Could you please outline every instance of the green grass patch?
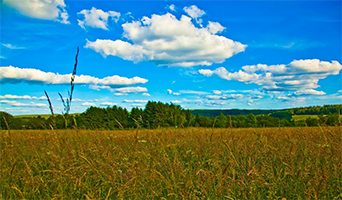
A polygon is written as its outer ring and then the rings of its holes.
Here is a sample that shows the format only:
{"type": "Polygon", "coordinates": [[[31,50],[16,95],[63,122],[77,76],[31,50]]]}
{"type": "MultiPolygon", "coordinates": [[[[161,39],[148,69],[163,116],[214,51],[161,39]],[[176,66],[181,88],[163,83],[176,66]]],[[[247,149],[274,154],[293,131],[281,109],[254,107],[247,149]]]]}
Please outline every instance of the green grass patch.
{"type": "Polygon", "coordinates": [[[35,115],[17,115],[13,117],[16,118],[38,118],[36,117],[41,116],[43,118],[47,119],[52,115],[50,114],[37,114],[35,115]]]}
{"type": "MultiPolygon", "coordinates": [[[[292,118],[296,121],[300,121],[305,120],[310,117],[311,118],[319,119],[318,116],[319,115],[293,115],[292,118]]],[[[342,120],[342,115],[339,116],[340,120],[342,120]]],[[[328,115],[323,115],[326,116],[328,115]]]]}
{"type": "Polygon", "coordinates": [[[319,119],[318,118],[318,116],[316,115],[293,115],[292,118],[296,121],[305,120],[310,117],[313,118],[319,119]]]}

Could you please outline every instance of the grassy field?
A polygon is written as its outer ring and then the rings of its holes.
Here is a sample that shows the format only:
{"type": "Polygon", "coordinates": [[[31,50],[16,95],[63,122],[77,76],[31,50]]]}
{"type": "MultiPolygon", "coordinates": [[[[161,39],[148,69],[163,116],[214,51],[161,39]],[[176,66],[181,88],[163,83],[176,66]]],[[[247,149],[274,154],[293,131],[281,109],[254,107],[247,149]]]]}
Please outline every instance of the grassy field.
{"type": "Polygon", "coordinates": [[[51,130],[39,131],[1,131],[1,159],[0,163],[1,175],[1,199],[106,199],[110,198],[131,199],[201,199],[205,198],[216,199],[342,199],[341,189],[342,165],[341,157],[342,139],[340,127],[323,127],[318,128],[228,129],[203,129],[199,128],[183,129],[132,130],[112,131],[59,130],[55,132],[51,130]]]}
{"type": "Polygon", "coordinates": [[[319,119],[317,115],[293,115],[292,117],[295,121],[304,120],[305,120],[310,117],[312,118],[319,119]]]}
{"type": "MultiPolygon", "coordinates": [[[[319,119],[318,115],[293,115],[292,118],[296,121],[305,120],[310,117],[311,118],[319,119]]],[[[340,114],[339,119],[342,120],[342,115],[341,116],[340,114]]],[[[323,115],[326,116],[328,115],[323,115]]]]}

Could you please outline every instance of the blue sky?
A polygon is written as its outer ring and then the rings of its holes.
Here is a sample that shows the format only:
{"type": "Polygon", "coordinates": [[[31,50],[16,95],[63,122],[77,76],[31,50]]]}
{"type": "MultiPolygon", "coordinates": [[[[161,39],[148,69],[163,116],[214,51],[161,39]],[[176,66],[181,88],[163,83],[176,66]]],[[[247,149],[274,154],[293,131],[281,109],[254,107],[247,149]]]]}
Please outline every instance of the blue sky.
{"type": "Polygon", "coordinates": [[[341,68],[341,1],[145,1],[35,0],[1,0],[0,97],[1,109],[14,115],[27,114],[46,114],[50,113],[44,93],[44,89],[48,92],[56,113],[63,113],[63,107],[58,95],[59,91],[65,98],[70,88],[70,79],[74,64],[77,45],[80,49],[71,113],[84,112],[90,105],[103,107],[116,105],[130,109],[134,107],[144,107],[148,100],[178,104],[187,109],[273,109],[342,103],[341,68]]]}

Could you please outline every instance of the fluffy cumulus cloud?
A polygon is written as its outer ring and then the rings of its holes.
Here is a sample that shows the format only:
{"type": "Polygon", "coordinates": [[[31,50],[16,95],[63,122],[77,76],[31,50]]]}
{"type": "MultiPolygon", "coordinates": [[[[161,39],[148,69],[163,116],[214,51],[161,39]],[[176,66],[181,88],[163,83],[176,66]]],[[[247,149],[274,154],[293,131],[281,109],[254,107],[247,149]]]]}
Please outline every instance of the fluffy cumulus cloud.
{"type": "Polygon", "coordinates": [[[176,10],[176,6],[173,4],[172,4],[167,7],[170,11],[171,11],[175,12],[176,10]]]}
{"type": "Polygon", "coordinates": [[[58,21],[65,24],[69,24],[67,11],[65,9],[66,5],[63,0],[3,0],[3,3],[9,6],[14,8],[20,12],[22,14],[29,17],[34,18],[46,20],[53,20],[58,21]]]}
{"type": "MultiPolygon", "coordinates": [[[[63,75],[57,73],[47,72],[42,71],[37,69],[27,68],[21,68],[10,66],[5,67],[0,67],[0,84],[7,83],[23,83],[21,82],[32,84],[70,84],[71,74],[67,74],[63,75]]],[[[119,75],[109,76],[101,79],[99,78],[86,75],[75,76],[75,84],[89,84],[93,85],[93,89],[97,87],[100,88],[104,88],[122,86],[127,86],[146,83],[148,80],[143,78],[137,77],[130,78],[117,76],[119,75]]]]}
{"type": "Polygon", "coordinates": [[[211,91],[216,95],[218,95],[222,94],[222,91],[215,90],[211,91]]]}
{"type": "Polygon", "coordinates": [[[111,11],[106,12],[100,9],[97,9],[93,7],[92,8],[91,10],[87,10],[85,9],[79,12],[78,11],[78,15],[83,15],[84,19],[83,20],[79,20],[78,18],[78,25],[84,29],[85,29],[85,26],[87,26],[95,28],[100,28],[105,30],[109,30],[108,27],[108,20],[109,18],[115,21],[116,22],[118,21],[121,14],[119,12],[111,11]]]}
{"type": "Polygon", "coordinates": [[[119,57],[123,59],[138,62],[148,61],[154,63],[159,66],[191,67],[193,66],[204,65],[208,66],[214,63],[221,63],[235,54],[244,51],[247,46],[223,36],[216,35],[224,30],[223,26],[216,22],[209,22],[207,27],[196,28],[188,16],[183,15],[178,20],[173,14],[168,13],[163,15],[152,15],[151,18],[145,16],[139,21],[128,22],[122,25],[124,31],[123,35],[128,41],[118,40],[110,40],[98,39],[94,41],[87,41],[86,47],[100,53],[105,57],[110,55],[119,57]]]}
{"type": "Polygon", "coordinates": [[[330,75],[338,75],[342,67],[342,65],[336,61],[328,62],[315,59],[310,59],[306,60],[296,60],[286,65],[267,65],[261,64],[241,67],[243,69],[232,73],[221,67],[214,70],[202,69],[198,71],[201,75],[210,76],[214,74],[218,75],[220,78],[228,80],[235,80],[249,84],[252,83],[263,86],[262,89],[268,91],[273,91],[277,92],[286,91],[298,91],[293,95],[323,95],[323,92],[312,90],[319,87],[318,81],[325,78],[330,75]]]}
{"type": "Polygon", "coordinates": [[[197,23],[201,25],[202,24],[202,20],[199,18],[201,17],[205,14],[206,14],[203,10],[199,9],[196,5],[191,5],[193,6],[186,7],[185,6],[183,10],[192,18],[196,20],[196,24],[197,23]]]}
{"type": "Polygon", "coordinates": [[[209,21],[207,28],[208,31],[213,34],[220,33],[226,28],[224,27],[220,24],[217,22],[213,22],[209,21]]]}

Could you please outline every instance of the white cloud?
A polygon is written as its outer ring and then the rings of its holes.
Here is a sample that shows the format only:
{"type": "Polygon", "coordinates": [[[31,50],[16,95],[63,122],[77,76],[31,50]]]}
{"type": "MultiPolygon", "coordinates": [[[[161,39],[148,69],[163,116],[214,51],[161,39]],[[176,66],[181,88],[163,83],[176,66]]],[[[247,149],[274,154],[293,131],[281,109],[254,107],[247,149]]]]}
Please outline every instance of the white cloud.
{"type": "Polygon", "coordinates": [[[181,104],[182,102],[183,101],[176,100],[172,100],[171,103],[176,104],[181,104]]]}
{"type": "Polygon", "coordinates": [[[15,50],[21,49],[25,49],[25,47],[16,46],[11,44],[1,44],[4,46],[10,49],[15,50]]]}
{"type": "Polygon", "coordinates": [[[20,12],[22,14],[29,17],[34,18],[46,20],[52,20],[60,22],[65,24],[69,24],[68,18],[68,14],[65,9],[66,5],[65,6],[64,0],[3,0],[3,3],[9,6],[14,8],[20,12]]]}
{"type": "Polygon", "coordinates": [[[81,104],[84,106],[95,106],[95,103],[89,102],[85,102],[81,104]]]}
{"type": "Polygon", "coordinates": [[[210,93],[201,91],[187,90],[180,90],[179,92],[183,94],[191,94],[202,95],[206,95],[210,93]]]}
{"type": "Polygon", "coordinates": [[[197,7],[196,5],[191,5],[193,6],[185,7],[182,9],[192,18],[196,20],[196,24],[197,23],[201,25],[202,24],[202,20],[199,18],[205,14],[205,12],[197,7]]]}
{"type": "Polygon", "coordinates": [[[209,101],[204,104],[204,105],[208,107],[218,107],[228,104],[224,101],[209,101]]]}
{"type": "Polygon", "coordinates": [[[178,96],[182,94],[178,92],[174,92],[170,89],[167,89],[167,90],[170,95],[173,95],[178,96]]]}
{"type": "Polygon", "coordinates": [[[210,100],[221,100],[236,99],[241,99],[245,97],[244,95],[240,94],[225,94],[221,95],[207,95],[206,98],[210,100]]]}
{"type": "Polygon", "coordinates": [[[148,93],[144,93],[141,95],[146,96],[152,96],[148,93]]]}
{"type": "Polygon", "coordinates": [[[316,59],[310,60],[296,60],[287,65],[270,65],[270,66],[261,64],[241,67],[244,71],[240,70],[234,73],[228,72],[225,68],[221,67],[214,70],[202,69],[198,71],[201,75],[210,76],[214,74],[218,75],[220,78],[228,80],[235,80],[249,84],[252,83],[263,86],[262,89],[272,92],[273,91],[277,92],[284,91],[305,91],[309,94],[312,89],[319,87],[318,81],[325,78],[330,75],[338,75],[342,67],[342,66],[338,61],[327,62],[316,59]]]}
{"type": "Polygon", "coordinates": [[[85,26],[93,27],[94,28],[100,28],[105,30],[109,30],[108,27],[108,18],[110,18],[116,22],[117,22],[120,16],[120,13],[118,12],[112,11],[104,12],[103,10],[92,7],[92,9],[91,10],[87,10],[85,9],[80,12],[76,13],[84,16],[84,20],[78,20],[78,25],[84,29],[85,29],[85,26]]]}
{"type": "Polygon", "coordinates": [[[10,104],[11,106],[26,107],[45,107],[48,105],[41,103],[36,103],[32,102],[28,103],[23,103],[15,101],[5,100],[0,100],[0,103],[10,104]]]}
{"type": "Polygon", "coordinates": [[[222,94],[222,91],[215,90],[211,91],[216,95],[218,95],[222,94]]]}
{"type": "Polygon", "coordinates": [[[223,98],[221,96],[217,95],[207,95],[206,98],[209,99],[213,99],[217,100],[223,98]]]}
{"type": "Polygon", "coordinates": [[[114,93],[115,96],[123,96],[127,95],[127,93],[114,93]]]}
{"type": "MultiPolygon", "coordinates": [[[[57,73],[48,72],[44,72],[37,69],[27,68],[21,68],[10,66],[6,67],[0,67],[0,83],[19,83],[23,82],[33,84],[70,84],[70,80],[71,74],[62,75],[57,73]]],[[[122,77],[115,75],[106,77],[101,79],[87,75],[79,75],[81,76],[76,75],[74,83],[77,84],[93,84],[92,89],[107,88],[113,86],[127,86],[137,84],[145,83],[149,80],[143,78],[137,77],[130,78],[122,77]]]]}
{"type": "Polygon", "coordinates": [[[315,95],[325,95],[326,93],[322,91],[318,91],[311,89],[306,89],[304,90],[300,90],[293,93],[293,96],[300,96],[315,95]]]}
{"type": "Polygon", "coordinates": [[[276,97],[276,99],[284,101],[297,100],[298,100],[302,101],[306,99],[305,97],[312,96],[322,96],[326,95],[326,93],[322,91],[318,91],[311,89],[306,89],[302,90],[299,90],[289,94],[285,96],[280,96],[276,97]]]}
{"type": "Polygon", "coordinates": [[[107,89],[111,91],[113,91],[113,89],[109,86],[101,85],[103,86],[95,85],[90,85],[89,88],[95,90],[100,91],[100,89],[107,89]]]}
{"type": "Polygon", "coordinates": [[[208,24],[207,28],[209,32],[213,34],[220,33],[226,28],[224,27],[219,23],[217,22],[213,22],[209,21],[208,24]]]}
{"type": "Polygon", "coordinates": [[[99,91],[101,89],[106,89],[114,93],[115,96],[121,96],[128,95],[128,93],[143,93],[143,96],[147,96],[145,92],[149,91],[148,90],[147,88],[143,87],[127,87],[113,88],[109,86],[104,86],[90,85],[90,89],[98,90],[99,91]]]}
{"type": "Polygon", "coordinates": [[[121,93],[135,93],[146,92],[148,91],[147,88],[143,87],[139,87],[140,86],[136,87],[130,87],[118,88],[114,90],[117,91],[121,93]]]}
{"type": "Polygon", "coordinates": [[[214,63],[221,63],[235,54],[244,51],[247,46],[224,37],[214,34],[222,31],[223,27],[216,23],[212,22],[205,28],[196,28],[189,17],[183,15],[179,20],[173,15],[168,13],[164,15],[158,15],[154,14],[151,18],[145,16],[139,21],[128,22],[122,25],[124,31],[123,36],[129,41],[115,40],[116,41],[99,39],[93,42],[87,40],[85,47],[100,53],[105,57],[109,55],[117,56],[123,59],[138,62],[149,61],[154,63],[159,66],[164,66],[189,67],[201,65],[211,65],[214,63]]]}
{"type": "Polygon", "coordinates": [[[264,97],[260,95],[256,95],[258,96],[251,96],[252,99],[262,99],[264,97]]]}
{"type": "Polygon", "coordinates": [[[255,104],[253,100],[249,100],[247,103],[248,106],[254,106],[255,104]]]}
{"type": "Polygon", "coordinates": [[[209,77],[213,75],[214,73],[215,72],[208,69],[200,69],[198,72],[201,74],[209,77]]]}
{"type": "Polygon", "coordinates": [[[306,101],[306,98],[304,97],[288,96],[278,96],[280,97],[276,97],[276,99],[286,102],[290,101],[293,102],[299,102],[306,101]]]}
{"type": "Polygon", "coordinates": [[[100,53],[105,57],[109,55],[116,56],[120,57],[125,60],[130,60],[135,62],[139,62],[144,61],[145,57],[144,56],[144,52],[148,53],[142,48],[144,47],[137,45],[131,45],[130,43],[119,40],[114,41],[110,40],[106,40],[98,39],[94,42],[92,42],[87,40],[87,45],[86,43],[85,48],[89,48],[94,50],[95,51],[100,53]]]}
{"type": "Polygon", "coordinates": [[[291,100],[291,97],[287,96],[280,96],[278,97],[277,98],[277,99],[287,101],[291,100]]]}
{"type": "Polygon", "coordinates": [[[104,102],[99,104],[102,106],[113,106],[118,104],[116,103],[108,102],[104,102]]]}
{"type": "Polygon", "coordinates": [[[97,102],[98,100],[97,99],[91,100],[85,100],[76,98],[71,100],[74,102],[97,102]]]}
{"type": "Polygon", "coordinates": [[[183,98],[182,101],[183,103],[190,104],[202,105],[203,104],[203,100],[202,99],[198,99],[194,100],[195,99],[188,100],[190,99],[183,98]]]}
{"type": "Polygon", "coordinates": [[[127,99],[123,100],[123,102],[128,103],[146,103],[149,101],[147,100],[125,100],[127,99]]]}
{"type": "Polygon", "coordinates": [[[168,6],[168,9],[174,12],[176,11],[176,6],[174,4],[170,4],[172,5],[168,6]]]}
{"type": "Polygon", "coordinates": [[[48,99],[44,96],[38,97],[32,96],[32,97],[28,95],[19,96],[17,95],[5,94],[7,95],[0,95],[0,99],[8,99],[23,100],[45,100],[48,99]]]}

